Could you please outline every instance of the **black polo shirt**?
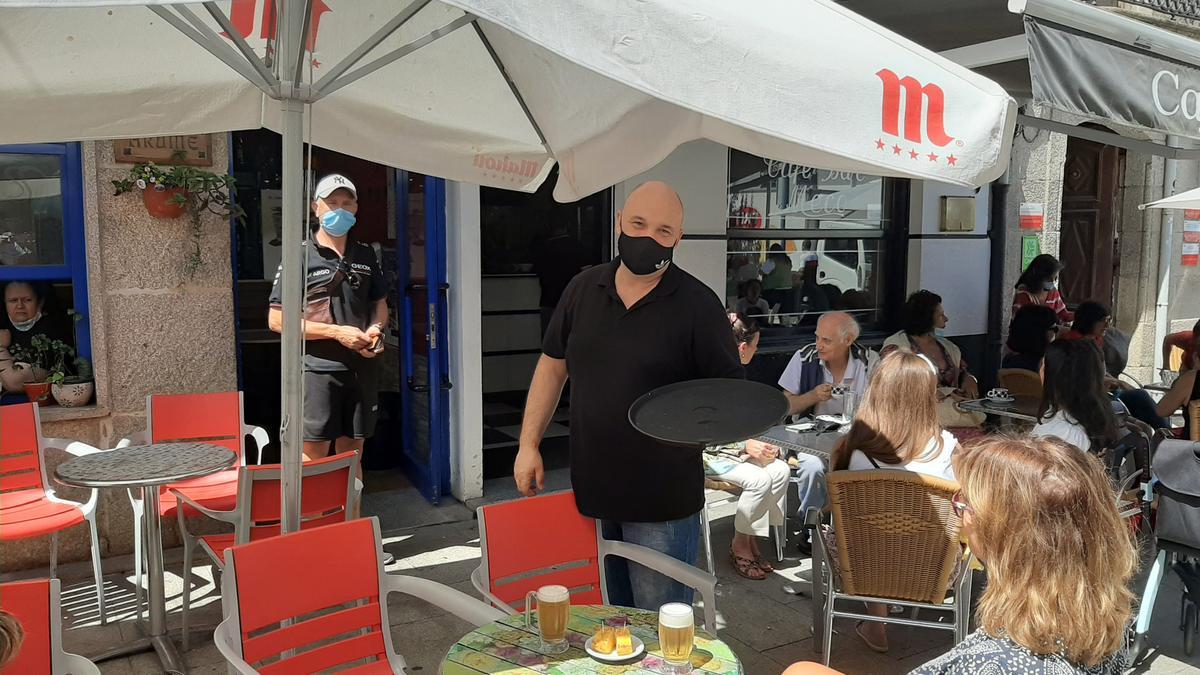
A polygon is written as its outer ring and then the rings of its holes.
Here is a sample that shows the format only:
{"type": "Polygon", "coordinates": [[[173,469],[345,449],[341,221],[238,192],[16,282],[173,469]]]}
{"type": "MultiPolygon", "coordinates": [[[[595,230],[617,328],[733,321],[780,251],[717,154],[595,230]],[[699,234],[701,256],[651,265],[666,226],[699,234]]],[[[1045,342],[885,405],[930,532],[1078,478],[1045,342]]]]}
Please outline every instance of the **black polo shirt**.
{"type": "Polygon", "coordinates": [[[567,287],[547,329],[542,350],[547,356],[566,360],[570,379],[570,447],[572,483],[580,513],[592,517],[625,522],[664,522],[696,514],[704,505],[702,451],[662,444],[636,431],[629,422],[628,409],[637,398],[659,387],[676,382],[713,377],[744,377],[731,328],[721,302],[706,285],[673,264],[655,288],[628,311],[617,294],[614,280],[620,259],[580,272],[567,287]]]}
{"type": "MultiPolygon", "coordinates": [[[[307,291],[326,285],[341,267],[344,278],[331,295],[331,309],[336,324],[355,327],[365,331],[372,321],[374,304],[386,296],[387,290],[378,259],[370,245],[350,239],[346,244],[345,266],[335,250],[319,244],[315,238],[309,242],[306,270],[307,291]]],[[[374,365],[374,359],[367,359],[345,347],[335,339],[306,340],[305,368],[310,371],[325,372],[355,370],[374,365]]],[[[269,302],[272,307],[282,308],[282,291],[280,283],[282,272],[282,263],[277,271],[269,302]]]]}

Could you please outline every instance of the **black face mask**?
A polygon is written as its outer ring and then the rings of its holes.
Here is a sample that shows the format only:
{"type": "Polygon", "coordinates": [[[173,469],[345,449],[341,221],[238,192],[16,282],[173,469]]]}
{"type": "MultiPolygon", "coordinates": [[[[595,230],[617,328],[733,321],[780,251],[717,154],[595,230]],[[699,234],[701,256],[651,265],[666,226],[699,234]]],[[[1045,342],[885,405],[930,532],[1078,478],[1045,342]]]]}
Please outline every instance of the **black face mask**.
{"type": "Polygon", "coordinates": [[[622,263],[635,275],[650,275],[666,267],[672,260],[673,248],[662,246],[651,236],[639,237],[630,237],[621,231],[618,241],[618,252],[622,263]]]}

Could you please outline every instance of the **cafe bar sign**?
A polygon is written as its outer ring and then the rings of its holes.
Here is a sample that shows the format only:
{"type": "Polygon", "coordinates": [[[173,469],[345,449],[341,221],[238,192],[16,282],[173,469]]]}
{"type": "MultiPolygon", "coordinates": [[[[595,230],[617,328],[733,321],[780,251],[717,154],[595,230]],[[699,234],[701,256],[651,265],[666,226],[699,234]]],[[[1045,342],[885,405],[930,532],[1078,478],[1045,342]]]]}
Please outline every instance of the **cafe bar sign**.
{"type": "Polygon", "coordinates": [[[119,163],[136,163],[179,164],[193,166],[212,166],[212,143],[210,134],[188,135],[118,139],[113,142],[114,160],[119,163]]]}

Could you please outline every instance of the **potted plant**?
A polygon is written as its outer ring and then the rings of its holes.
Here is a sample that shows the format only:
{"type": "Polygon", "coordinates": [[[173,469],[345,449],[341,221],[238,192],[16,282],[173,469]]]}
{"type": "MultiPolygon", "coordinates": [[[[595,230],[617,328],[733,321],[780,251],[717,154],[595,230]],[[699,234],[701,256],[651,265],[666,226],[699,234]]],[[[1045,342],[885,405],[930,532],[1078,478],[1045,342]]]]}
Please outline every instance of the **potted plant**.
{"type": "Polygon", "coordinates": [[[67,359],[74,356],[74,350],[64,342],[52,339],[43,334],[33,335],[28,347],[14,345],[11,351],[14,359],[14,368],[18,370],[29,369],[29,380],[23,384],[25,392],[30,401],[43,405],[49,405],[51,401],[50,395],[51,385],[49,378],[51,374],[64,372],[67,359]]]}
{"type": "Polygon", "coordinates": [[[150,162],[134,165],[126,178],[112,181],[116,196],[139,188],[148,213],[157,218],[176,218],[187,212],[190,219],[191,250],[185,265],[188,276],[193,275],[202,265],[201,237],[203,232],[201,218],[207,212],[224,218],[233,217],[241,219],[245,213],[234,201],[234,177],[227,175],[214,173],[183,165],[160,166],[150,162]]]}
{"type": "Polygon", "coordinates": [[[47,380],[51,385],[51,393],[58,404],[64,407],[77,407],[85,405],[91,400],[94,392],[94,384],[91,364],[88,359],[81,357],[76,357],[73,362],[75,375],[68,375],[62,370],[52,373],[47,380]]]}

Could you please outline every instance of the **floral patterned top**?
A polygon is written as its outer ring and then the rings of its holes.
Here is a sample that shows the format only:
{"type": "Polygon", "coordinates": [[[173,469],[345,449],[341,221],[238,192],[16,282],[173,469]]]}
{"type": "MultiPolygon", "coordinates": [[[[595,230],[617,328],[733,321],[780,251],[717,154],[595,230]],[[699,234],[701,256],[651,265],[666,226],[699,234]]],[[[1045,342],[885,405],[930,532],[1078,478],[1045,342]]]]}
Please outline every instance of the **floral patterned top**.
{"type": "Polygon", "coordinates": [[[1126,669],[1127,655],[1124,650],[1115,653],[1095,666],[1087,667],[1076,665],[1057,655],[1038,655],[1006,638],[998,638],[977,630],[947,653],[911,671],[911,675],[1120,675],[1126,669]]]}

